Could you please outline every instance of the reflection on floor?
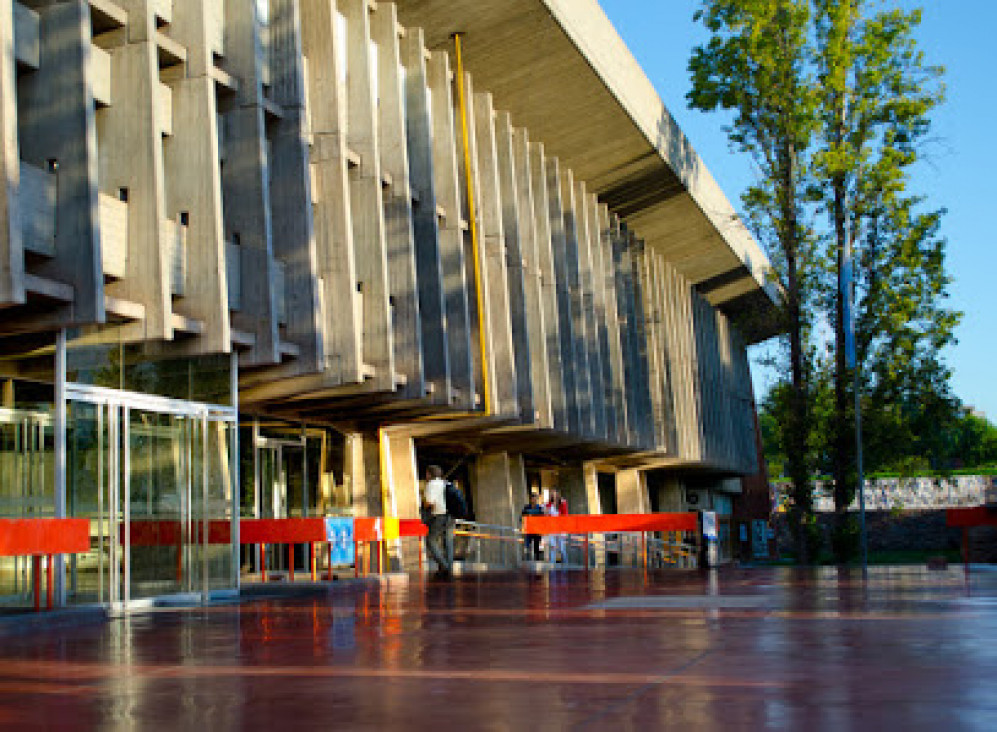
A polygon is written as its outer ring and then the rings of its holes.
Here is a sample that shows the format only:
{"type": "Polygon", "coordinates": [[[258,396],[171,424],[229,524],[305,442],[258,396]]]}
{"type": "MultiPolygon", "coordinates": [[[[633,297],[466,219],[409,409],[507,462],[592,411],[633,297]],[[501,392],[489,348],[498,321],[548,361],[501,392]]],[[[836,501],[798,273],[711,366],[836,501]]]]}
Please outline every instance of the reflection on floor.
{"type": "Polygon", "coordinates": [[[297,728],[376,729],[438,729],[443,728],[553,729],[576,726],[597,729],[710,728],[920,729],[949,724],[976,729],[997,729],[997,659],[991,643],[997,632],[997,573],[978,573],[968,585],[960,569],[932,573],[918,568],[875,568],[866,584],[855,571],[767,569],[724,570],[718,573],[613,571],[490,574],[440,582],[346,582],[318,595],[185,610],[167,609],[95,625],[8,636],[0,646],[0,727],[192,729],[285,729],[292,718],[297,728]]]}

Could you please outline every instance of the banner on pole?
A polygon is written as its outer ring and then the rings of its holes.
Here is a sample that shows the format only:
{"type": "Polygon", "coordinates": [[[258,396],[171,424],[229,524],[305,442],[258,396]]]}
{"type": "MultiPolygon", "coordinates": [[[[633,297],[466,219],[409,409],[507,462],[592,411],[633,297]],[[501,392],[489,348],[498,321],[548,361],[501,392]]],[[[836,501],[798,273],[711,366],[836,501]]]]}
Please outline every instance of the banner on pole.
{"type": "Polygon", "coordinates": [[[853,281],[853,266],[850,246],[846,246],[843,259],[840,282],[843,307],[843,324],[845,343],[845,355],[848,368],[855,369],[857,360],[855,335],[853,281]]]}

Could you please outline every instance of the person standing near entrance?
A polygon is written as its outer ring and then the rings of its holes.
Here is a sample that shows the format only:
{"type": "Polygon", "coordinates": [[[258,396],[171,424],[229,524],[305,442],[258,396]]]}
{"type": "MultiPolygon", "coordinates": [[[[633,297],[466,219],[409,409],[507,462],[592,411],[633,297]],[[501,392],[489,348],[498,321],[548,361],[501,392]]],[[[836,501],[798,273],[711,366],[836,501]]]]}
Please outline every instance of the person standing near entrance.
{"type": "MultiPolygon", "coordinates": [[[[562,563],[567,563],[566,548],[566,539],[564,534],[555,534],[548,537],[549,560],[553,562],[558,561],[558,554],[562,563]]],[[[567,501],[561,495],[557,489],[553,489],[550,494],[550,499],[545,508],[545,513],[549,516],[565,516],[569,514],[567,501]]]]}
{"type": "Polygon", "coordinates": [[[438,566],[437,575],[443,577],[450,577],[452,573],[452,525],[449,518],[446,499],[447,483],[444,479],[442,469],[436,465],[430,465],[427,470],[423,501],[428,529],[426,543],[428,552],[438,566]]]}
{"type": "MultiPolygon", "coordinates": [[[[536,534],[526,534],[524,537],[524,545],[526,552],[526,558],[536,561],[540,561],[540,546],[541,536],[536,534]]],[[[523,509],[521,513],[522,517],[531,516],[543,516],[545,513],[544,507],[539,504],[539,493],[531,492],[530,497],[530,501],[523,509]]]]}

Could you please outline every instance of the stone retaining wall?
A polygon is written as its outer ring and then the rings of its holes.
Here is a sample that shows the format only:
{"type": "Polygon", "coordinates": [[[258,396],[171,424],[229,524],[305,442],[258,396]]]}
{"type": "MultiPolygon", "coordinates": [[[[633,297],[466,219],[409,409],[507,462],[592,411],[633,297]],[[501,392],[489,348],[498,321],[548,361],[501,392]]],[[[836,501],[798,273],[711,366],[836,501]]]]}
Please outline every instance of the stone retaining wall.
{"type": "MultiPolygon", "coordinates": [[[[944,510],[927,510],[885,511],[868,511],[866,515],[869,551],[943,551],[961,548],[961,529],[946,527],[944,510]]],[[[997,563],[997,528],[981,527],[970,530],[970,549],[972,561],[997,563]]],[[[773,517],[780,554],[795,552],[786,514],[778,514],[773,517]]],[[[833,514],[821,513],[817,517],[824,534],[825,548],[830,548],[830,531],[834,519],[833,514]]]]}

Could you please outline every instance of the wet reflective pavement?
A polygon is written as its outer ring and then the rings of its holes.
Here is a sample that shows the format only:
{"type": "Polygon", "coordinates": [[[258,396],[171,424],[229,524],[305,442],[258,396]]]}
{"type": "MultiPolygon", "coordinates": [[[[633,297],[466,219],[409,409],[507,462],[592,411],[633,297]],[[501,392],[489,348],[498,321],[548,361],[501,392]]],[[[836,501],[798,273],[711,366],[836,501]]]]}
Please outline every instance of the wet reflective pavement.
{"type": "Polygon", "coordinates": [[[918,568],[875,568],[865,586],[856,572],[834,570],[744,569],[716,573],[615,571],[484,575],[441,582],[345,583],[321,595],[191,609],[165,609],[84,627],[44,630],[0,638],[0,729],[443,729],[828,729],[997,729],[997,572],[979,573],[967,584],[960,568],[935,573],[918,568]]]}

